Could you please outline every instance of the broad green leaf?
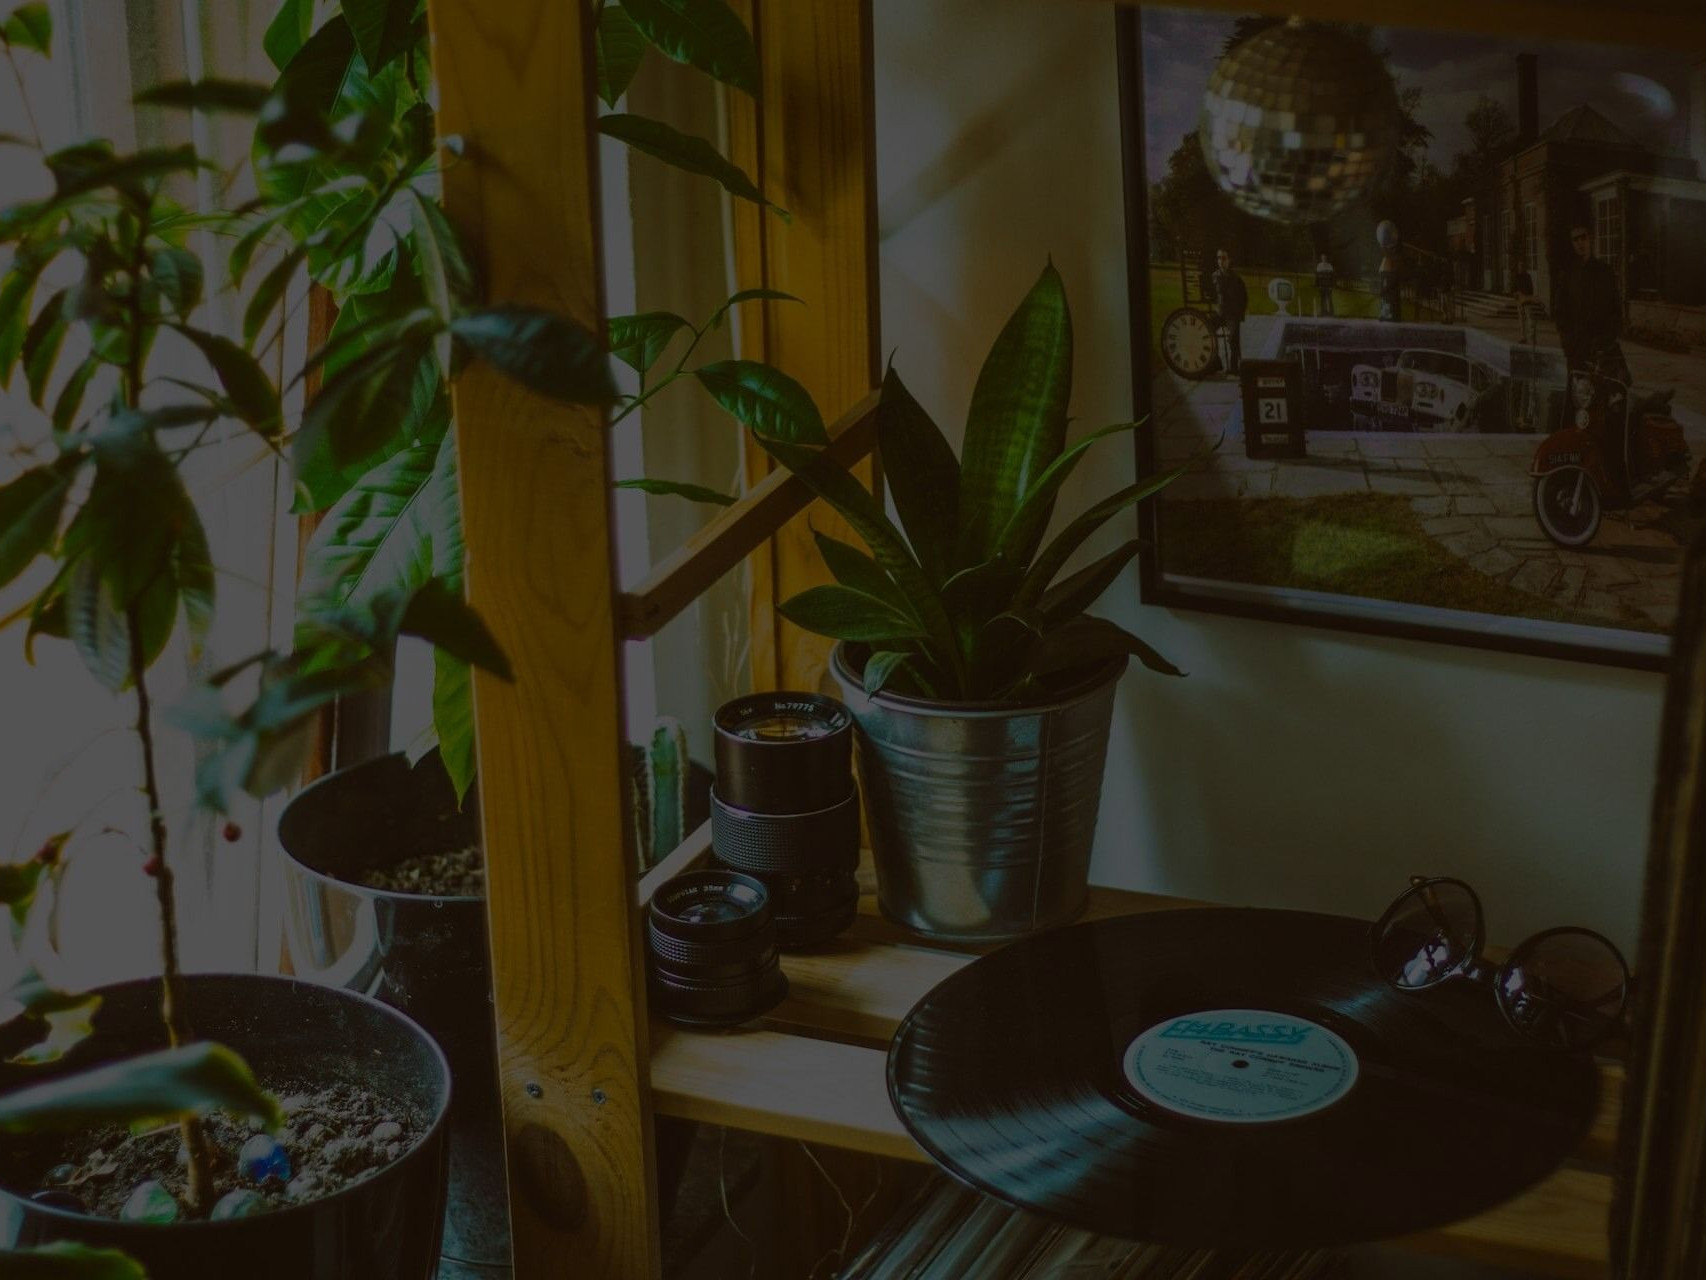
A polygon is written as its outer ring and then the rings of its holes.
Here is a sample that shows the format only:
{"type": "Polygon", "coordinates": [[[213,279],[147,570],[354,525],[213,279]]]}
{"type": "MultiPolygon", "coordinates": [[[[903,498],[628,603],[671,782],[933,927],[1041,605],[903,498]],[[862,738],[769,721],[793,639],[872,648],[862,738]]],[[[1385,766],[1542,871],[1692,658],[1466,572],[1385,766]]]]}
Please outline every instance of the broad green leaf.
{"type": "Polygon", "coordinates": [[[32,993],[14,988],[12,998],[24,1008],[25,1016],[42,1026],[41,1038],[8,1057],[8,1063],[27,1066],[41,1066],[55,1061],[94,1032],[92,1020],[102,1003],[101,996],[90,994],[73,995],[49,991],[44,984],[38,984],[43,997],[32,997],[32,993]]]}
{"type": "Polygon", "coordinates": [[[1147,668],[1161,674],[1183,677],[1186,673],[1170,663],[1139,637],[1105,619],[1082,615],[1048,632],[1038,641],[1028,664],[1029,674],[1036,678],[1063,675],[1085,670],[1116,656],[1128,655],[1137,656],[1147,668]]]}
{"type": "Polygon", "coordinates": [[[596,35],[596,59],[599,95],[608,106],[613,107],[628,87],[642,62],[646,46],[645,39],[622,4],[607,3],[600,14],[596,35]]]}
{"type": "Polygon", "coordinates": [[[199,256],[187,250],[174,247],[165,247],[155,251],[151,259],[150,268],[152,278],[179,317],[186,317],[201,301],[204,285],[204,270],[199,256]]]}
{"type": "Polygon", "coordinates": [[[245,310],[243,324],[244,343],[252,348],[272,313],[277,307],[300,270],[307,253],[305,246],[296,246],[272,267],[257,286],[245,310]]]}
{"type": "Polygon", "coordinates": [[[83,1072],[0,1095],[0,1132],[82,1129],[101,1125],[175,1119],[218,1109],[259,1120],[274,1130],[284,1121],[276,1100],[259,1086],[247,1065],[230,1048],[211,1042],[200,1042],[109,1063],[83,1072]]]}
{"type": "Polygon", "coordinates": [[[484,622],[458,592],[436,578],[427,582],[410,597],[401,621],[401,633],[426,640],[450,655],[507,681],[514,679],[511,666],[484,622]]]}
{"type": "Polygon", "coordinates": [[[762,436],[755,436],[761,446],[803,482],[809,490],[829,503],[863,539],[879,565],[888,573],[929,636],[931,656],[953,680],[945,695],[956,696],[963,676],[957,640],[949,615],[937,591],[878,502],[846,469],[819,451],[762,436]]]}
{"type": "Polygon", "coordinates": [[[129,630],[126,618],[114,599],[114,594],[103,578],[98,563],[86,557],[73,566],[66,594],[66,614],[69,636],[85,666],[105,688],[116,692],[124,687],[129,677],[129,630]]]}
{"type": "Polygon", "coordinates": [[[305,414],[292,454],[303,470],[319,451],[327,449],[334,463],[342,465],[370,457],[396,438],[404,424],[410,422],[418,401],[417,384],[423,377],[438,377],[430,332],[416,332],[399,342],[367,353],[326,381],[305,414]]]}
{"type": "Polygon", "coordinates": [[[599,339],[565,315],[521,306],[506,306],[463,313],[452,323],[452,332],[476,354],[516,381],[538,393],[561,402],[583,404],[608,404],[616,393],[599,339]]]}
{"type": "Polygon", "coordinates": [[[869,595],[837,584],[811,588],[779,604],[778,611],[785,619],[813,633],[844,640],[874,643],[927,638],[920,624],[869,595]]]}
{"type": "Polygon", "coordinates": [[[848,544],[814,530],[813,536],[827,568],[840,585],[871,598],[888,610],[909,618],[914,617],[913,608],[880,565],[866,553],[848,544]]]}
{"type": "Polygon", "coordinates": [[[963,566],[982,563],[997,553],[1000,535],[1035,483],[1064,447],[1072,374],[1072,330],[1068,305],[1060,277],[1050,263],[1004,326],[986,359],[976,382],[968,415],[961,465],[958,563],[963,566]]]}
{"type": "Polygon", "coordinates": [[[827,445],[828,439],[821,414],[808,392],[791,377],[761,362],[746,360],[728,360],[702,366],[693,374],[716,402],[761,438],[797,445],[827,445]]]}
{"type": "Polygon", "coordinates": [[[1015,597],[1015,604],[1022,607],[1034,607],[1079,546],[1109,518],[1162,490],[1192,469],[1220,446],[1218,439],[1215,444],[1178,467],[1125,488],[1093,505],[1068,524],[1038,555],[1028,569],[1015,597]]]}
{"type": "MultiPolygon", "coordinates": [[[[414,251],[416,268],[428,305],[447,326],[461,301],[472,296],[475,288],[472,270],[446,217],[436,201],[411,188],[413,236],[409,239],[414,251]]],[[[436,353],[441,367],[449,369],[452,357],[450,332],[446,327],[438,336],[436,353]]]]}
{"type": "Polygon", "coordinates": [[[1029,563],[1045,533],[1058,492],[1084,455],[1093,445],[1111,436],[1137,429],[1141,422],[1127,422],[1108,426],[1091,433],[1068,448],[1047,467],[1028,491],[997,539],[997,551],[1015,564],[1029,563]]]}
{"type": "Polygon", "coordinates": [[[191,643],[191,660],[199,659],[202,645],[211,629],[214,616],[216,576],[205,529],[193,504],[186,503],[173,548],[171,566],[171,578],[177,589],[191,643]]]}
{"type": "Polygon", "coordinates": [[[180,81],[161,84],[143,92],[135,100],[138,105],[149,105],[210,113],[257,114],[272,92],[267,85],[209,77],[198,81],[180,81]]]}
{"type": "Polygon", "coordinates": [[[881,650],[872,653],[868,658],[862,676],[863,688],[867,694],[874,695],[882,691],[902,668],[912,661],[912,654],[903,651],[891,650],[881,650]]]}
{"type": "Polygon", "coordinates": [[[78,465],[78,459],[72,455],[65,455],[54,462],[25,472],[0,489],[0,587],[12,581],[39,555],[50,548],[58,529],[59,520],[78,465]]]}
{"type": "Polygon", "coordinates": [[[43,877],[50,874],[59,862],[62,851],[72,834],[68,831],[51,835],[29,861],[17,864],[0,864],[0,904],[7,907],[15,925],[22,926],[33,904],[43,877]]]}
{"type": "Polygon", "coordinates": [[[342,0],[342,12],[350,27],[370,74],[378,73],[390,62],[407,51],[411,44],[411,32],[418,0],[342,0]]]}
{"type": "Polygon", "coordinates": [[[64,304],[70,290],[60,290],[43,306],[28,330],[21,352],[32,403],[41,406],[68,328],[64,304]]]}
{"type": "Polygon", "coordinates": [[[9,388],[12,374],[21,355],[30,325],[32,306],[38,280],[46,264],[46,258],[21,252],[0,285],[0,388],[9,388]]]}
{"type": "Polygon", "coordinates": [[[726,506],[736,504],[737,498],[707,487],[689,483],[668,481],[649,478],[616,481],[616,488],[637,490],[660,496],[677,496],[691,501],[726,506]]]}
{"type": "Polygon", "coordinates": [[[728,160],[705,138],[684,133],[663,122],[632,114],[610,114],[599,117],[597,124],[600,132],[625,143],[634,149],[685,171],[714,179],[733,195],[763,205],[773,207],[786,218],[786,211],[767,200],[745,172],[728,160]]]}
{"type": "Polygon", "coordinates": [[[668,311],[655,311],[639,314],[611,317],[607,322],[609,345],[613,356],[643,375],[652,368],[673,336],[683,329],[691,329],[690,323],[683,317],[668,311]]]}
{"type": "Polygon", "coordinates": [[[441,758],[460,803],[466,796],[475,776],[477,762],[472,693],[472,668],[443,649],[434,648],[434,679],[432,697],[432,719],[441,758]]]}
{"type": "Polygon", "coordinates": [[[51,57],[53,23],[48,5],[44,3],[27,3],[16,7],[0,26],[0,41],[12,48],[29,49],[51,57]]]}
{"type": "Polygon", "coordinates": [[[348,604],[366,605],[385,593],[409,593],[434,577],[434,542],[453,537],[460,546],[460,528],[452,491],[447,496],[430,486],[446,435],[407,446],[362,477],[322,518],[305,551],[297,598],[311,611],[348,604]]]}
{"type": "Polygon", "coordinates": [[[91,1247],[71,1242],[57,1242],[10,1252],[0,1252],[0,1280],[149,1280],[142,1265],[118,1250],[91,1247]]]}
{"type": "Polygon", "coordinates": [[[749,301],[771,300],[803,303],[803,300],[794,295],[778,290],[763,288],[752,288],[738,291],[720,305],[707,322],[706,329],[711,330],[720,328],[726,316],[734,307],[749,301]]]}
{"type": "Polygon", "coordinates": [[[69,640],[69,627],[64,582],[57,581],[37,596],[32,605],[24,643],[24,654],[27,662],[34,664],[34,641],[39,636],[69,640]]]}
{"type": "Polygon", "coordinates": [[[742,21],[723,0],[623,0],[628,13],[642,34],[666,56],[694,67],[753,96],[760,94],[759,62],[752,38],[742,21]]]}
{"type": "MultiPolygon", "coordinates": [[[[306,38],[282,70],[275,92],[295,110],[316,112],[323,116],[330,116],[358,72],[352,64],[357,57],[356,42],[349,23],[341,12],[336,12],[306,38]]],[[[366,77],[365,65],[360,65],[359,74],[366,77]]]]}
{"type": "Polygon", "coordinates": [[[267,28],[263,38],[263,48],[276,70],[283,71],[297,55],[313,32],[314,0],[283,0],[275,16],[267,28]]]}
{"type": "Polygon", "coordinates": [[[52,418],[55,429],[62,433],[71,431],[90,382],[102,367],[101,361],[91,357],[85,361],[66,382],[55,402],[52,418]]]}
{"type": "Polygon", "coordinates": [[[1112,585],[1124,568],[1137,555],[1142,543],[1133,538],[1089,565],[1050,587],[1039,599],[1037,607],[1048,625],[1058,625],[1084,612],[1112,585]]]}
{"type": "Polygon", "coordinates": [[[953,573],[957,551],[960,469],[958,460],[934,421],[910,394],[891,365],[885,374],[877,414],[877,434],[887,482],[902,526],[922,566],[933,582],[943,584],[953,573]]]}
{"type": "Polygon", "coordinates": [[[196,346],[208,361],[241,419],[266,440],[274,440],[281,434],[283,427],[279,392],[255,358],[229,339],[186,326],[173,326],[196,346]]]}

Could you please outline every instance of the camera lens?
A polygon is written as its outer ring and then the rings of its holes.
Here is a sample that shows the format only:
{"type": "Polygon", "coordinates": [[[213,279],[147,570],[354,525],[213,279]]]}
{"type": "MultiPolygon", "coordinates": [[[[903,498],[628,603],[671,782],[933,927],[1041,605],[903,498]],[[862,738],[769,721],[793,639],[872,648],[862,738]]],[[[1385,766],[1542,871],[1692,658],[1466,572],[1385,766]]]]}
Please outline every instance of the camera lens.
{"type": "Polygon", "coordinates": [[[718,862],[762,880],[770,894],[779,939],[784,947],[811,945],[845,930],[858,912],[859,803],[851,772],[852,718],[846,707],[832,698],[807,693],[779,692],[747,696],[725,704],[715,715],[717,779],[712,792],[713,845],[718,862]]]}
{"type": "Polygon", "coordinates": [[[654,893],[647,912],[647,939],[652,1007],[660,1016],[685,1025],[722,1026],[742,1023],[770,1009],[785,996],[788,986],[777,959],[777,932],[765,887],[759,879],[734,872],[713,870],[687,873],[669,880],[654,893]]]}

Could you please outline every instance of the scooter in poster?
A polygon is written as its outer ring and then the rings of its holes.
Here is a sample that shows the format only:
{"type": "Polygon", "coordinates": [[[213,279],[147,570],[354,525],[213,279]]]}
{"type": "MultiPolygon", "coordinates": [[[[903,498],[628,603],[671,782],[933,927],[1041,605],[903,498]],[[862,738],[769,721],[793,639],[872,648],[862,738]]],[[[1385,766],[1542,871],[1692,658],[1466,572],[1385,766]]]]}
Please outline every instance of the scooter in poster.
{"type": "MultiPolygon", "coordinates": [[[[1605,510],[1625,510],[1659,496],[1689,476],[1692,460],[1682,430],[1671,411],[1672,390],[1642,396],[1621,380],[1601,372],[1601,363],[1570,371],[1565,408],[1572,422],[1548,435],[1536,448],[1531,467],[1534,513],[1543,532],[1555,544],[1568,548],[1585,546],[1596,537],[1605,510]]],[[[1704,460],[1690,483],[1689,507],[1694,513],[1706,509],[1706,464],[1704,460]]]]}

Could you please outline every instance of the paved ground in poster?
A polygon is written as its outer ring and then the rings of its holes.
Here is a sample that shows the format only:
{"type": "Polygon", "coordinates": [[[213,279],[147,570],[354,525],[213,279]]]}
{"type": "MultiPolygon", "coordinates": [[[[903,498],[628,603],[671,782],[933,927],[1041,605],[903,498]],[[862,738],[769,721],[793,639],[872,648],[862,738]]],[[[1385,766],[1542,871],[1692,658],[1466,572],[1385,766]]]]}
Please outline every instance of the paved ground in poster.
{"type": "MultiPolygon", "coordinates": [[[[1533,514],[1529,465],[1539,436],[1332,431],[1309,431],[1305,459],[1259,460],[1245,457],[1238,382],[1226,374],[1191,383],[1162,368],[1153,381],[1157,457],[1162,464],[1188,459],[1224,430],[1227,440],[1204,469],[1183,478],[1168,491],[1168,499],[1306,497],[1355,493],[1387,493],[1406,497],[1428,536],[1476,570],[1526,594],[1622,625],[1632,609],[1666,632],[1674,624],[1682,550],[1701,522],[1687,516],[1682,489],[1624,512],[1607,512],[1600,533],[1591,545],[1571,551],[1545,539],[1533,514]]],[[[1626,341],[1623,346],[1638,388],[1675,388],[1674,410],[1697,462],[1706,455],[1706,360],[1696,353],[1670,353],[1626,341]]],[[[1247,358],[1278,347],[1280,320],[1274,317],[1251,317],[1242,335],[1247,358]]],[[[1519,341],[1515,320],[1492,317],[1476,325],[1496,338],[1519,341]]],[[[1543,330],[1541,344],[1556,340],[1543,330]]]]}

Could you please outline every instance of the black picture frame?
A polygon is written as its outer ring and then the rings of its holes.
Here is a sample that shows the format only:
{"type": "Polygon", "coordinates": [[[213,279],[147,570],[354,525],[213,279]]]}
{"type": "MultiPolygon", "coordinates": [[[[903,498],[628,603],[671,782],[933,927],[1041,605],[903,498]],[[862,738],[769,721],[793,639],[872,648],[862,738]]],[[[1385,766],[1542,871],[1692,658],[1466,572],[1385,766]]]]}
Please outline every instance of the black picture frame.
{"type": "MultiPolygon", "coordinates": [[[[1453,644],[1526,655],[1652,671],[1667,669],[1671,647],[1669,635],[1442,608],[1299,589],[1275,588],[1170,575],[1165,570],[1167,550],[1161,516],[1164,492],[1139,505],[1139,599],[1144,604],[1380,636],[1453,644]]],[[[1135,419],[1150,413],[1153,385],[1149,183],[1145,120],[1142,8],[1118,5],[1114,12],[1126,226],[1127,274],[1135,419]]],[[[1155,431],[1136,432],[1137,473],[1140,480],[1156,474],[1155,431]]],[[[1243,442],[1228,437],[1221,447],[1243,449],[1243,442]]]]}

